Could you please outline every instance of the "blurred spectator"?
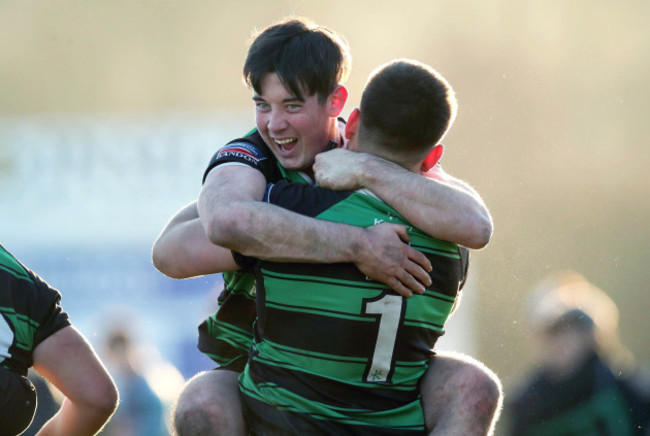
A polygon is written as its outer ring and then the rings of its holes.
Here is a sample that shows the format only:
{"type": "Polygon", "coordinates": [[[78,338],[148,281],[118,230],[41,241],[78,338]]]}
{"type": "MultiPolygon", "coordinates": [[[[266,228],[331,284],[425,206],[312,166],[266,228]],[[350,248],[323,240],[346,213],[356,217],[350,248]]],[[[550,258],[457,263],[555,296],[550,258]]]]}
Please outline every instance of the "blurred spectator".
{"type": "Polygon", "coordinates": [[[561,435],[565,436],[600,435],[606,436],[649,435],[648,424],[649,406],[648,383],[635,368],[632,355],[622,345],[618,338],[618,310],[614,302],[603,292],[577,273],[563,272],[552,276],[542,282],[532,291],[525,317],[530,323],[537,364],[531,374],[514,392],[506,405],[506,419],[509,424],[508,434],[512,436],[527,435],[561,435]]]}
{"type": "Polygon", "coordinates": [[[107,436],[158,436],[169,435],[164,418],[164,405],[160,398],[148,383],[144,374],[139,366],[137,356],[131,342],[131,338],[125,329],[116,328],[109,333],[105,343],[106,359],[106,364],[118,387],[120,394],[120,403],[116,412],[111,420],[101,434],[107,436]]]}

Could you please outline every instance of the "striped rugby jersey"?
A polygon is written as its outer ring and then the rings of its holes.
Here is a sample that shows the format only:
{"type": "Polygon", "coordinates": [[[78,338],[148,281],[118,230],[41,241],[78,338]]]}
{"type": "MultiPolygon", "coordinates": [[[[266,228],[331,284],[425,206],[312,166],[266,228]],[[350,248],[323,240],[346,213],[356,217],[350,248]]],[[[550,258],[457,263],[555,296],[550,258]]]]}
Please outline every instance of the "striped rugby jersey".
{"type": "Polygon", "coordinates": [[[433,238],[411,226],[394,210],[367,191],[335,192],[313,186],[282,181],[268,187],[267,201],[308,216],[365,227],[384,222],[407,225],[412,246],[423,252],[433,263],[432,284],[425,293],[407,299],[399,296],[382,283],[368,280],[353,264],[307,264],[266,262],[238,256],[237,260],[244,266],[254,268],[257,280],[257,321],[255,327],[255,340],[246,369],[240,379],[249,428],[253,434],[356,434],[383,435],[424,434],[425,427],[418,385],[428,366],[437,338],[444,333],[444,326],[465,279],[469,252],[458,245],[433,238]]]}

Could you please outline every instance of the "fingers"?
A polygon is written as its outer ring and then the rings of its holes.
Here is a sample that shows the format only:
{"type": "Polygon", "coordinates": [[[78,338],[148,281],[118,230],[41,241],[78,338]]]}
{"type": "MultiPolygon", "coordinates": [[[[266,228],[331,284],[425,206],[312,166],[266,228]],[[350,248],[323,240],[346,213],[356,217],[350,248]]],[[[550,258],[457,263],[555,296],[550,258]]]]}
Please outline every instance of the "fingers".
{"type": "Polygon", "coordinates": [[[383,267],[375,268],[368,274],[370,277],[387,285],[401,296],[408,298],[414,294],[423,294],[427,286],[431,285],[431,279],[427,271],[422,268],[419,264],[406,259],[403,264],[399,263],[384,264],[383,267]]]}
{"type": "Polygon", "coordinates": [[[400,225],[394,224],[392,224],[397,234],[403,242],[408,243],[410,242],[410,237],[406,228],[406,227],[400,225]]]}
{"type": "MultiPolygon", "coordinates": [[[[422,253],[414,248],[410,246],[406,246],[406,254],[407,258],[420,267],[420,268],[426,275],[428,279],[422,280],[425,284],[429,285],[430,279],[428,273],[432,271],[432,266],[430,260],[422,253]]],[[[421,272],[418,276],[422,278],[421,272]]]]}
{"type": "Polygon", "coordinates": [[[431,279],[429,273],[432,268],[431,263],[424,254],[406,244],[410,238],[404,226],[384,223],[366,229],[370,242],[368,250],[363,252],[368,255],[360,256],[356,264],[363,273],[371,278],[387,285],[400,295],[408,298],[414,294],[424,294],[425,287],[431,285],[431,279]]]}
{"type": "Polygon", "coordinates": [[[426,271],[420,266],[414,263],[410,263],[405,267],[404,276],[401,281],[415,292],[420,294],[424,292],[426,286],[430,286],[432,282],[428,272],[426,271]]]}
{"type": "MultiPolygon", "coordinates": [[[[407,298],[411,297],[414,293],[421,294],[425,292],[425,286],[411,273],[404,268],[395,264],[387,264],[381,265],[375,264],[371,266],[357,264],[362,273],[371,279],[383,283],[400,295],[407,298]]],[[[418,265],[411,263],[411,269],[415,270],[419,268],[422,271],[418,265]]],[[[416,275],[421,276],[420,272],[416,275]]]]}
{"type": "MultiPolygon", "coordinates": [[[[431,284],[431,280],[427,272],[423,270],[420,266],[414,263],[410,262],[408,266],[401,267],[391,275],[387,275],[383,280],[380,280],[389,286],[400,295],[407,298],[411,297],[413,293],[418,294],[423,294],[425,291],[425,283],[427,286],[431,284]]],[[[384,272],[389,274],[388,271],[384,271],[384,272]]]]}
{"type": "MultiPolygon", "coordinates": [[[[405,254],[409,261],[406,262],[404,266],[406,272],[408,273],[403,282],[413,290],[418,293],[423,293],[425,288],[421,285],[430,286],[431,284],[431,280],[429,273],[433,269],[430,260],[422,253],[411,246],[405,245],[405,254]],[[417,292],[421,289],[421,292],[417,292]]],[[[400,227],[397,233],[404,242],[408,242],[410,239],[405,227],[400,227]],[[406,237],[402,237],[402,231],[405,236],[406,237]]]]}
{"type": "Polygon", "coordinates": [[[386,284],[392,288],[395,292],[403,297],[408,298],[412,296],[413,292],[399,280],[395,277],[391,277],[388,281],[387,279],[386,284]]]}

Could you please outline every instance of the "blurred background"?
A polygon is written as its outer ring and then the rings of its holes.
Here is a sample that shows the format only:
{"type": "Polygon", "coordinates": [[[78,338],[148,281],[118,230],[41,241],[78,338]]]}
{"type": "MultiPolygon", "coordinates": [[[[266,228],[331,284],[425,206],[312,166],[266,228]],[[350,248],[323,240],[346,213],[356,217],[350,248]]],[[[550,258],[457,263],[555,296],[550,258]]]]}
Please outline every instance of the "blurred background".
{"type": "Polygon", "coordinates": [[[0,6],[0,243],[63,293],[63,304],[79,327],[101,351],[113,324],[126,325],[136,345],[146,348],[148,373],[167,374],[152,385],[168,403],[184,379],[212,364],[195,349],[197,324],[215,308],[220,276],[174,281],[159,274],[150,264],[150,246],[170,216],[199,193],[202,171],[213,152],[227,141],[246,132],[254,123],[250,92],[241,82],[241,70],[252,29],[262,28],[287,15],[304,15],[345,35],[354,56],[346,115],[357,105],[366,78],[375,67],[396,57],[415,58],[438,69],[455,88],[459,102],[459,116],[445,141],[444,169],[475,186],[489,206],[496,226],[490,246],[474,253],[464,303],[452,320],[441,347],[466,351],[481,359],[502,378],[507,391],[532,365],[524,306],[530,288],[555,270],[574,269],[610,295],[620,310],[620,337],[642,365],[650,362],[648,284],[650,280],[650,160],[647,105],[650,100],[650,34],[646,27],[650,3],[639,0],[622,2],[497,0],[489,1],[317,1],[231,2],[190,0],[4,1],[0,6]]]}

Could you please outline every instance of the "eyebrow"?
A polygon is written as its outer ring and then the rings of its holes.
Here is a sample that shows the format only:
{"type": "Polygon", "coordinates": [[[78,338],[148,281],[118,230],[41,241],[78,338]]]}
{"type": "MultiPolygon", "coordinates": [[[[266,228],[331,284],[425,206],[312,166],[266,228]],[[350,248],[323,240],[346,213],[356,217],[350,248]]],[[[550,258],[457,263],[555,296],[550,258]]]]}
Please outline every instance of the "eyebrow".
{"type": "MultiPolygon", "coordinates": [[[[305,99],[300,97],[290,97],[282,100],[282,103],[305,102],[305,99]]],[[[256,95],[255,95],[251,98],[256,102],[266,102],[266,101],[263,97],[256,95]]]]}

